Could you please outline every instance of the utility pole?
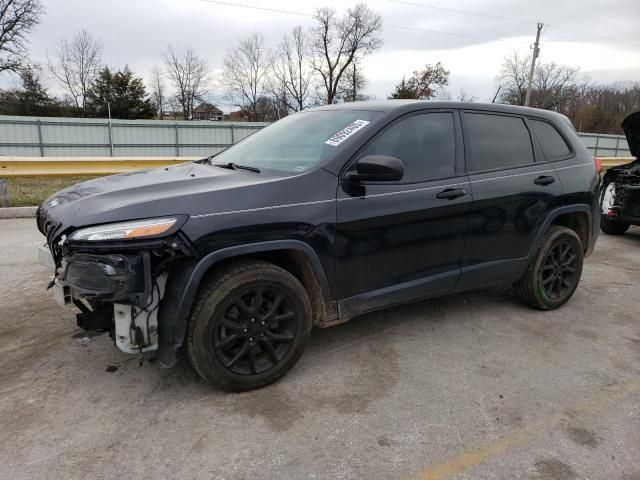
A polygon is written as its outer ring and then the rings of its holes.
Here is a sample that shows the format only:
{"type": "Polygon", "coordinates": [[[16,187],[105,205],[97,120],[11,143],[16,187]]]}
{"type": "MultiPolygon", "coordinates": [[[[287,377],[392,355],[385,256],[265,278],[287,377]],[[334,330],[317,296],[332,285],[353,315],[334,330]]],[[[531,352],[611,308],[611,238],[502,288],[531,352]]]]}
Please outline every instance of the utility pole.
{"type": "Polygon", "coordinates": [[[496,101],[498,95],[501,89],[502,85],[499,85],[497,90],[495,94],[491,103],[494,104],[496,101]]]}
{"type": "Polygon", "coordinates": [[[536,39],[534,44],[532,61],[528,79],[528,84],[527,89],[524,106],[529,106],[532,86],[532,83],[536,60],[539,54],[539,40],[542,28],[543,28],[543,23],[537,23],[537,30],[536,39]]]}

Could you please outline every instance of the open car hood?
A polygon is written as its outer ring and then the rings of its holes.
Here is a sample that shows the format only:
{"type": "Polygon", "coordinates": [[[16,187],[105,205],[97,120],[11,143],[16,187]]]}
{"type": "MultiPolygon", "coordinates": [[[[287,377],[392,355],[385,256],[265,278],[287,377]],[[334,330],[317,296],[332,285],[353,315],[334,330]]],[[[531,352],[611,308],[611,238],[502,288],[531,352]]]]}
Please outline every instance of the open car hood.
{"type": "Polygon", "coordinates": [[[621,125],[625,133],[631,154],[637,158],[639,157],[640,143],[640,112],[635,112],[624,119],[621,125]]]}

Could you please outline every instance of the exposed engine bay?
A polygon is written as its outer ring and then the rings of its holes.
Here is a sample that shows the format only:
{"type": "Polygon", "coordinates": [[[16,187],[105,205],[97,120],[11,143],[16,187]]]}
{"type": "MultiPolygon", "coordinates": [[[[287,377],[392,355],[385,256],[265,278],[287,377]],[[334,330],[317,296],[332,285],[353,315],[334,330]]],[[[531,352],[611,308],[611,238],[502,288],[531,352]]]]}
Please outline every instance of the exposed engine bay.
{"type": "MultiPolygon", "coordinates": [[[[607,233],[621,234],[630,224],[640,225],[640,161],[636,160],[629,164],[609,169],[603,178],[601,200],[602,224],[603,230],[607,233]]],[[[640,111],[630,115],[623,121],[622,126],[626,136],[631,154],[638,158],[640,147],[640,111]]]]}
{"type": "Polygon", "coordinates": [[[603,209],[602,213],[611,217],[623,218],[624,217],[638,217],[640,220],[640,162],[637,161],[629,165],[612,169],[606,174],[603,183],[603,198],[602,205],[603,209]]]}

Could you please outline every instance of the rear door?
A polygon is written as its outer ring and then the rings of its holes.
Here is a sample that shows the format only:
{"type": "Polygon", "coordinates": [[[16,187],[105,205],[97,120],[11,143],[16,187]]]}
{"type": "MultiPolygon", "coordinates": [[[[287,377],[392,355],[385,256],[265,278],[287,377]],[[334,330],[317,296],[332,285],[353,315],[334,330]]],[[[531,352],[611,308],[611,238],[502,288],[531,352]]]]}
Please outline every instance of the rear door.
{"type": "Polygon", "coordinates": [[[345,303],[346,315],[354,311],[372,309],[385,304],[451,291],[458,281],[471,200],[468,181],[464,172],[462,136],[457,112],[450,110],[416,112],[397,119],[379,133],[357,154],[355,159],[371,154],[395,156],[403,161],[405,170],[403,179],[398,182],[372,182],[356,184],[341,182],[338,189],[336,243],[337,250],[336,269],[339,298],[354,298],[353,304],[345,303]]]}
{"type": "Polygon", "coordinates": [[[520,116],[476,111],[466,111],[462,113],[467,168],[473,197],[473,202],[459,288],[463,289],[511,278],[520,273],[527,263],[527,257],[540,227],[562,193],[561,183],[551,164],[547,163],[524,118],[520,116]]]}

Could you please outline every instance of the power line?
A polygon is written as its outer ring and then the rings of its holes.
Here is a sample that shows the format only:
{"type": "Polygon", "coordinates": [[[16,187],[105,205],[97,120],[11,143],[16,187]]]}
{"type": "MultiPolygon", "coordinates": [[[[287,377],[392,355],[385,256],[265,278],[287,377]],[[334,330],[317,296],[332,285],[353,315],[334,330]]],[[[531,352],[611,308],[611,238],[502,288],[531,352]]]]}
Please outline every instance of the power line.
{"type": "Polygon", "coordinates": [[[413,31],[427,33],[432,33],[451,36],[456,36],[460,37],[480,39],[485,40],[496,41],[503,40],[500,38],[470,34],[467,34],[450,32],[427,29],[416,27],[401,26],[397,25],[384,24],[385,29],[386,28],[398,29],[402,30],[413,31]]]}
{"type": "MultiPolygon", "coordinates": [[[[280,13],[314,18],[313,14],[296,11],[273,8],[237,3],[220,0],[199,0],[208,3],[217,4],[227,6],[263,11],[267,11],[273,13],[280,13]]],[[[458,33],[415,27],[396,25],[384,24],[385,28],[404,30],[426,33],[479,39],[493,41],[502,40],[499,38],[470,34],[458,33]]]]}
{"type": "MultiPolygon", "coordinates": [[[[393,3],[417,7],[457,13],[482,17],[516,22],[529,24],[536,23],[535,21],[471,11],[438,6],[406,0],[386,0],[393,3]]],[[[279,13],[314,18],[313,14],[297,11],[244,4],[220,0],[200,0],[200,1],[219,5],[263,11],[274,13],[279,13]]],[[[503,40],[500,38],[469,34],[458,33],[415,27],[385,24],[386,28],[442,35],[463,37],[464,38],[475,38],[485,40],[496,41],[503,40]]],[[[624,41],[592,33],[585,32],[556,24],[547,26],[565,30],[574,33],[591,37],[597,37],[605,40],[632,45],[640,46],[638,42],[624,41]]]]}
{"type": "Polygon", "coordinates": [[[237,7],[270,12],[275,13],[281,13],[309,17],[313,18],[312,14],[288,10],[257,6],[251,5],[228,2],[220,0],[199,0],[208,3],[218,4],[228,6],[237,7]]]}
{"type": "Polygon", "coordinates": [[[393,3],[401,4],[418,7],[431,9],[443,11],[447,11],[457,13],[482,17],[496,19],[511,21],[530,24],[531,23],[536,23],[536,22],[529,20],[518,19],[514,18],[501,16],[497,15],[487,14],[445,7],[436,6],[428,4],[421,3],[404,0],[386,0],[393,3]]]}
{"type": "MultiPolygon", "coordinates": [[[[434,5],[406,0],[387,0],[388,2],[416,7],[450,12],[468,15],[502,20],[528,24],[533,24],[537,23],[536,21],[517,18],[490,14],[446,7],[436,6],[434,5]]],[[[626,45],[633,45],[640,46],[639,43],[630,41],[617,39],[591,32],[586,32],[572,28],[556,24],[552,24],[547,26],[590,37],[594,37],[618,43],[623,43],[626,45]]]]}
{"type": "Polygon", "coordinates": [[[634,45],[640,47],[640,43],[637,42],[621,40],[593,33],[585,32],[567,27],[555,24],[553,25],[547,25],[551,28],[555,28],[564,30],[570,32],[575,33],[589,37],[594,37],[609,41],[627,45],[634,45]]]}

